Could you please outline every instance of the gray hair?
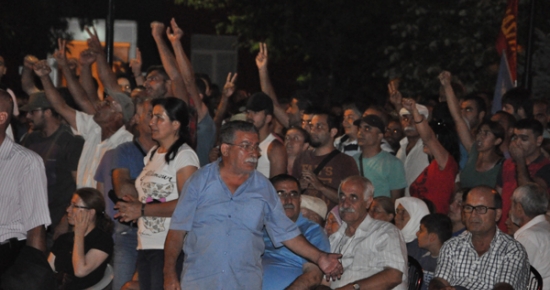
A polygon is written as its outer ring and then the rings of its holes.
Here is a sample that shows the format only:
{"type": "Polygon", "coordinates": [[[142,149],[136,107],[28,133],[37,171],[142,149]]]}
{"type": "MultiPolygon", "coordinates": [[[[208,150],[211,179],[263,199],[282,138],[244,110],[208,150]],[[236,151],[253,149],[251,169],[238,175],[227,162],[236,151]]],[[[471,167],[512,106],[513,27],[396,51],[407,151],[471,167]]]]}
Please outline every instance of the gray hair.
{"type": "Polygon", "coordinates": [[[539,185],[535,183],[529,183],[519,187],[513,192],[512,199],[515,202],[521,204],[522,207],[525,213],[529,218],[533,218],[538,215],[545,214],[547,210],[549,200],[548,202],[547,192],[539,185]]]}
{"type": "Polygon", "coordinates": [[[243,121],[231,121],[226,123],[221,127],[219,139],[221,143],[230,144],[234,142],[235,136],[237,131],[244,132],[248,132],[258,134],[258,130],[254,126],[252,123],[243,121]]]}
{"type": "Polygon", "coordinates": [[[368,199],[373,197],[374,193],[374,187],[371,181],[368,179],[364,177],[359,175],[354,175],[356,176],[350,176],[344,179],[340,184],[338,190],[338,194],[339,192],[340,194],[342,185],[347,182],[356,182],[360,183],[363,187],[364,188],[363,195],[365,201],[369,200],[368,199]]]}

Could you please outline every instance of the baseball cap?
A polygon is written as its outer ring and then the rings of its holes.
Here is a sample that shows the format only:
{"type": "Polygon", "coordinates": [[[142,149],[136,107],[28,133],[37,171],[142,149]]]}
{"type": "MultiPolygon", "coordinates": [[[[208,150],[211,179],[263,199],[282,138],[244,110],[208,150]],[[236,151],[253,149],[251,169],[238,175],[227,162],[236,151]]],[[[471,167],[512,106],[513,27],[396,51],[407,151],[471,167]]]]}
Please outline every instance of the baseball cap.
{"type": "Polygon", "coordinates": [[[131,98],[127,93],[123,92],[113,92],[107,91],[107,94],[113,98],[120,105],[122,109],[123,118],[125,123],[129,121],[133,116],[135,112],[135,108],[131,98]]]}
{"type": "Polygon", "coordinates": [[[355,126],[360,126],[361,122],[363,122],[369,125],[370,126],[375,127],[379,129],[381,133],[385,134],[385,127],[384,123],[382,119],[376,115],[371,114],[365,116],[353,122],[355,126]]]}
{"type": "Polygon", "coordinates": [[[273,102],[270,97],[266,94],[262,92],[258,92],[249,97],[248,102],[247,100],[246,110],[249,110],[255,112],[259,112],[265,110],[266,114],[273,115],[273,109],[274,111],[273,102]]]}
{"type": "Polygon", "coordinates": [[[40,108],[44,109],[47,108],[52,108],[52,106],[49,101],[48,101],[44,92],[45,91],[40,91],[38,92],[32,93],[29,97],[29,102],[25,105],[20,108],[21,111],[29,112],[40,108]]]}

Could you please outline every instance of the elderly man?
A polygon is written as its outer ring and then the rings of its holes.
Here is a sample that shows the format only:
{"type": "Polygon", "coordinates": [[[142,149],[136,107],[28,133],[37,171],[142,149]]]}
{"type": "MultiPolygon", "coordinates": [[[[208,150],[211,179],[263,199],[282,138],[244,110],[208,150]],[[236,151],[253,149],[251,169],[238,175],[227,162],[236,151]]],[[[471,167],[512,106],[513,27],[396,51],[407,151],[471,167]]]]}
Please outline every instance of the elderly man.
{"type": "MultiPolygon", "coordinates": [[[[305,289],[309,289],[320,284],[323,274],[317,265],[310,262],[295,254],[285,247],[276,248],[270,238],[266,230],[264,230],[265,251],[262,258],[263,274],[263,284],[262,289],[272,289],[277,290],[290,288],[305,289]]],[[[281,174],[270,179],[282,203],[286,216],[294,222],[308,241],[321,250],[326,251],[330,251],[330,244],[321,226],[305,218],[300,212],[302,198],[299,188],[299,182],[295,177],[285,174],[281,174]]]]}
{"type": "Polygon", "coordinates": [[[520,243],[498,229],[497,222],[502,217],[502,200],[499,194],[494,189],[480,185],[463,194],[463,205],[462,218],[466,226],[467,232],[446,242],[440,250],[438,262],[434,278],[430,284],[430,289],[443,289],[450,286],[459,286],[471,290],[491,289],[501,287],[513,287],[513,289],[526,289],[529,273],[529,264],[526,251],[520,243]]]}
{"type": "Polygon", "coordinates": [[[545,215],[548,205],[548,199],[546,191],[537,184],[533,183],[529,183],[519,187],[513,192],[511,199],[512,204],[509,212],[509,216],[512,222],[520,228],[514,233],[514,238],[524,246],[527,252],[530,264],[542,275],[544,289],[550,289],[550,260],[547,258],[550,257],[550,223],[546,220],[545,215]]]}
{"type": "Polygon", "coordinates": [[[260,289],[262,282],[261,255],[264,251],[263,230],[264,226],[275,247],[285,246],[297,254],[317,264],[329,278],[339,277],[343,269],[338,259],[341,255],[322,252],[310,244],[300,232],[297,225],[285,216],[279,197],[265,176],[255,170],[259,154],[259,135],[253,124],[236,120],[223,125],[220,135],[220,144],[221,159],[202,168],[187,181],[174,212],[165,245],[165,260],[164,269],[165,289],[260,289]],[[183,248],[185,255],[181,280],[181,288],[176,273],[176,258],[183,248]]]}
{"type": "Polygon", "coordinates": [[[344,222],[337,232],[330,236],[331,251],[343,254],[342,263],[345,271],[341,279],[332,282],[330,286],[334,289],[406,289],[407,273],[407,255],[405,242],[398,229],[390,223],[373,219],[369,216],[367,211],[373,200],[374,189],[372,183],[366,178],[359,176],[351,176],[342,181],[339,192],[340,217],[344,222]]]}

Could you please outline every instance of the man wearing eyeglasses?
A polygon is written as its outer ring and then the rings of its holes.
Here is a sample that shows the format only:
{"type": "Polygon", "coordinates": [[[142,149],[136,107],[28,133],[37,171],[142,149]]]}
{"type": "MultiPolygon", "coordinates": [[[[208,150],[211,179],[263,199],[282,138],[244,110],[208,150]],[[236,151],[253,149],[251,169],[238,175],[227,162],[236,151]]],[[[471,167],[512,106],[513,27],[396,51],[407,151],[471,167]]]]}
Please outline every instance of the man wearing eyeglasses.
{"type": "Polygon", "coordinates": [[[259,154],[259,139],[257,130],[250,122],[234,121],[223,125],[220,132],[220,146],[221,160],[209,164],[198,171],[186,182],[172,217],[170,228],[165,242],[164,277],[164,289],[260,289],[262,282],[261,256],[265,248],[263,237],[264,226],[276,247],[285,246],[302,257],[314,262],[330,278],[339,278],[343,270],[339,261],[340,255],[327,253],[319,250],[304,238],[297,226],[285,215],[281,202],[269,180],[255,169],[259,154]],[[176,258],[183,248],[185,255],[181,280],[181,286],[176,273],[176,258]]]}
{"type": "Polygon", "coordinates": [[[499,287],[513,287],[513,289],[525,289],[529,278],[529,264],[526,251],[522,245],[511,237],[501,231],[497,226],[497,221],[502,217],[502,199],[496,190],[485,186],[480,186],[472,189],[463,195],[462,218],[466,226],[466,232],[446,242],[441,249],[434,278],[430,284],[430,289],[444,289],[451,286],[457,289],[479,290],[492,289],[499,287]]]}
{"type": "MultiPolygon", "coordinates": [[[[276,290],[291,288],[296,287],[299,289],[309,289],[320,284],[323,274],[318,266],[293,253],[286,247],[275,247],[267,232],[264,229],[263,234],[265,245],[265,251],[262,257],[263,275],[263,290],[271,289],[276,290]]],[[[298,180],[292,176],[285,174],[280,174],[270,179],[279,197],[284,209],[286,216],[296,224],[306,239],[312,244],[319,249],[326,252],[330,252],[330,245],[328,239],[321,226],[307,219],[300,213],[301,205],[301,197],[298,180]]]]}

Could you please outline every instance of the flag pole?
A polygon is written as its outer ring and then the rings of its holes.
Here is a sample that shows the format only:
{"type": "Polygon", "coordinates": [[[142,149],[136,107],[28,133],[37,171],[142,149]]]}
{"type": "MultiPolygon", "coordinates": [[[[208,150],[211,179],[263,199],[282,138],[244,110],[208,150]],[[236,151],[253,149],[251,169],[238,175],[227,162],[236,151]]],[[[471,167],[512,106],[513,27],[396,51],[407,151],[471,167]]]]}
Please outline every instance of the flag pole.
{"type": "Polygon", "coordinates": [[[108,3],[109,7],[108,8],[108,13],[106,21],[106,45],[105,50],[106,48],[106,54],[107,62],[112,66],[113,58],[113,54],[114,32],[114,11],[115,9],[114,0],[109,0],[108,3]]]}
{"type": "Polygon", "coordinates": [[[529,23],[528,38],[526,54],[526,59],[524,75],[523,82],[523,87],[526,89],[531,90],[532,82],[531,74],[532,68],[532,59],[534,43],[534,27],[536,7],[536,0],[531,0],[530,4],[530,12],[529,23]]]}

